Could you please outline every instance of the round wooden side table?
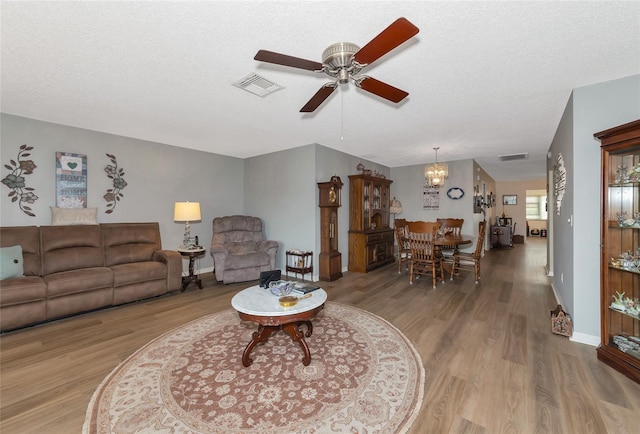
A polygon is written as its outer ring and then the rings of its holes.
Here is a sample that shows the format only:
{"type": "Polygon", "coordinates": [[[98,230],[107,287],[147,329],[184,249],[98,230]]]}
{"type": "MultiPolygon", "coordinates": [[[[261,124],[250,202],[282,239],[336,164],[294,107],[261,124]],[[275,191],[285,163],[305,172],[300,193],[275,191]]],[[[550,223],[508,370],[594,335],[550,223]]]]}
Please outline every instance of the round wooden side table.
{"type": "Polygon", "coordinates": [[[182,276],[182,291],[185,291],[188,285],[193,282],[202,290],[202,284],[201,279],[198,278],[198,275],[194,274],[194,263],[196,258],[205,254],[205,248],[193,249],[185,249],[179,248],[178,251],[183,257],[189,257],[189,272],[188,276],[182,276]]]}

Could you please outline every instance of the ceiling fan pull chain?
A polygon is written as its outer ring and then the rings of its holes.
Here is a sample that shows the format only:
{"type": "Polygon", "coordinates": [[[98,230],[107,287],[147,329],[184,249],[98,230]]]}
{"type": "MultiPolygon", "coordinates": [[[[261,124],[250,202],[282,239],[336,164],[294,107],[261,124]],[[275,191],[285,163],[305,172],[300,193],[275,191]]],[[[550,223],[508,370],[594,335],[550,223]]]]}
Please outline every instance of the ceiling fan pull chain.
{"type": "Polygon", "coordinates": [[[341,141],[345,140],[344,139],[344,92],[340,92],[341,96],[341,141]]]}

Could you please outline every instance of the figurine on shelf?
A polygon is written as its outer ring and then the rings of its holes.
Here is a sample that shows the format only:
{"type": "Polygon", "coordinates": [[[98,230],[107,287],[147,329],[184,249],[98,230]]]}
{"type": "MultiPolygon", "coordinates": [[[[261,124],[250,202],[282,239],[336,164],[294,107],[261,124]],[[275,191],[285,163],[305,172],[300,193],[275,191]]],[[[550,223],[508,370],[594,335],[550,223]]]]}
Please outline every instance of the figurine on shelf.
{"type": "Polygon", "coordinates": [[[623,182],[639,182],[640,180],[640,164],[639,164],[630,169],[626,174],[626,179],[623,180],[623,182]]]}
{"type": "Polygon", "coordinates": [[[614,181],[615,184],[620,184],[625,182],[626,178],[625,174],[627,170],[625,166],[621,165],[616,167],[616,173],[614,181]]]}
{"type": "Polygon", "coordinates": [[[624,300],[625,292],[619,293],[621,292],[616,291],[616,295],[611,297],[615,300],[611,303],[611,308],[621,311],[625,311],[625,305],[624,300]]]}

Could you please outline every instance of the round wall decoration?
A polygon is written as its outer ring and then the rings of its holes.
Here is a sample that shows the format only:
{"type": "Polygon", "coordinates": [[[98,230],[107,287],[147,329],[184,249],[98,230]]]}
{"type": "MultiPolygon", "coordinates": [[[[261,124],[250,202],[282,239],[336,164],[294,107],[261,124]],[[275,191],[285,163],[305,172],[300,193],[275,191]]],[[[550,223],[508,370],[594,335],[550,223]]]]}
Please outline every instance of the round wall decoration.
{"type": "Polygon", "coordinates": [[[460,188],[456,187],[452,187],[447,190],[447,196],[451,199],[457,200],[458,199],[462,198],[464,195],[464,191],[460,188]]]}

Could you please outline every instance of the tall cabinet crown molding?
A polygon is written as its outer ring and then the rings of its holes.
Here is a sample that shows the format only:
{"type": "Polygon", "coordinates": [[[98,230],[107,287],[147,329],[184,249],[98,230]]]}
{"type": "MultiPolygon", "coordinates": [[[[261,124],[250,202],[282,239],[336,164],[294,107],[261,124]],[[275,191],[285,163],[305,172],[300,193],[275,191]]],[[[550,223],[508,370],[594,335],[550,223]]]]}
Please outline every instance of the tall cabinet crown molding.
{"type": "Polygon", "coordinates": [[[349,213],[350,217],[349,238],[348,271],[366,273],[381,266],[394,262],[394,235],[393,230],[390,226],[390,186],[393,181],[382,177],[363,174],[349,176],[349,213]]]}
{"type": "Polygon", "coordinates": [[[602,184],[601,193],[601,290],[600,298],[601,328],[601,342],[597,349],[597,358],[640,384],[640,202],[640,119],[629,123],[594,134],[601,143],[602,184]]]}

